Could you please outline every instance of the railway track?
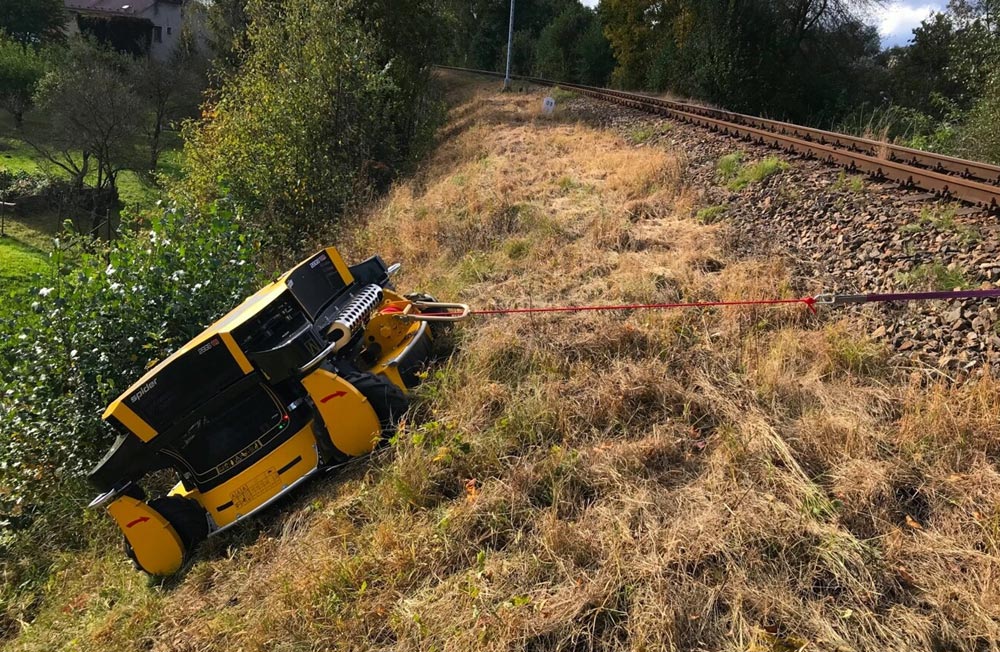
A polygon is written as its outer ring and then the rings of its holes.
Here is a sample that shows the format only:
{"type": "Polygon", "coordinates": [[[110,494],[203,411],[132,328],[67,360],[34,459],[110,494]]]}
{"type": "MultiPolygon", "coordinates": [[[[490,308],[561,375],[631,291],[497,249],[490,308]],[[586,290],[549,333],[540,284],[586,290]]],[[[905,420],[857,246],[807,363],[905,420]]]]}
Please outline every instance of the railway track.
{"type": "MultiPolygon", "coordinates": [[[[641,94],[555,81],[534,77],[515,75],[516,79],[544,86],[558,86],[588,96],[705,127],[727,135],[771,146],[895,182],[904,187],[923,190],[947,198],[959,200],[993,212],[1000,211],[1000,166],[965,160],[868,139],[687,103],[646,96],[641,94]]],[[[500,73],[447,66],[438,68],[501,78],[505,76],[500,73]]]]}

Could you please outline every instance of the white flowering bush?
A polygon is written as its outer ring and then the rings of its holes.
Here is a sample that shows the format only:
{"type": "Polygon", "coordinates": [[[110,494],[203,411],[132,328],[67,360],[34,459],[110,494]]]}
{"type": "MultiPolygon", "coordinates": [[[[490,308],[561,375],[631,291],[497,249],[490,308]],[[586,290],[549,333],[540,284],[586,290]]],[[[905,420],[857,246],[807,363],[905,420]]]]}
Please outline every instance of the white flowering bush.
{"type": "Polygon", "coordinates": [[[193,216],[173,207],[134,225],[109,247],[94,248],[94,241],[77,238],[57,242],[48,273],[37,278],[34,289],[4,298],[0,314],[0,462],[0,572],[9,573],[17,542],[37,544],[40,531],[55,549],[81,542],[82,507],[90,497],[82,479],[115,438],[100,420],[105,406],[159,360],[197,334],[207,324],[241,301],[259,280],[256,264],[259,239],[229,210],[217,203],[204,215],[193,216]]]}

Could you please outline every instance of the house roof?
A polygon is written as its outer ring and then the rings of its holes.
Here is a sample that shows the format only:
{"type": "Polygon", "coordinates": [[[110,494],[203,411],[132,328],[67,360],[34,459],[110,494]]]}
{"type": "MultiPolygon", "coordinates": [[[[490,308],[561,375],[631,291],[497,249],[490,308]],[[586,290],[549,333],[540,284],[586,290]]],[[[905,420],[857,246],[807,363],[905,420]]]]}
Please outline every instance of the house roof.
{"type": "Polygon", "coordinates": [[[159,1],[168,4],[183,4],[183,0],[64,0],[64,5],[67,10],[71,11],[106,14],[122,16],[136,16],[155,6],[159,1]]]}

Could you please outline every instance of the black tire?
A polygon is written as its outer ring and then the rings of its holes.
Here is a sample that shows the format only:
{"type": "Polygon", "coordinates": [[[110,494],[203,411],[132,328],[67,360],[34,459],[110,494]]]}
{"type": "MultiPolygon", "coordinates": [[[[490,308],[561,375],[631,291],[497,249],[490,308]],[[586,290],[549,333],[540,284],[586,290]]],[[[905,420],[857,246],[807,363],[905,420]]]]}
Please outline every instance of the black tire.
{"type": "Polygon", "coordinates": [[[352,371],[342,374],[342,378],[353,386],[366,398],[378,417],[381,426],[383,439],[388,438],[393,435],[399,422],[409,407],[409,401],[405,393],[385,377],[366,372],[352,371]]]}
{"type": "Polygon", "coordinates": [[[131,561],[132,565],[135,570],[145,572],[138,562],[137,558],[132,547],[127,538],[123,535],[123,542],[124,552],[127,558],[131,561]]]}
{"type": "Polygon", "coordinates": [[[193,500],[177,496],[166,496],[149,501],[149,506],[161,514],[171,525],[177,533],[185,549],[185,559],[189,556],[196,546],[206,539],[208,535],[208,522],[205,510],[193,500]]]}

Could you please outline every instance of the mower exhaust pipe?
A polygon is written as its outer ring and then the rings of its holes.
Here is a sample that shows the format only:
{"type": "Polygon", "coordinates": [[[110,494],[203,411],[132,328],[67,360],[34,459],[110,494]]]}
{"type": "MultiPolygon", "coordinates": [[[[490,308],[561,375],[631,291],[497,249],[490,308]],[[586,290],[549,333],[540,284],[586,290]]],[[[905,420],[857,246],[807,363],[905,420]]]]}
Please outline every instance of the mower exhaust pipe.
{"type": "Polygon", "coordinates": [[[376,284],[364,286],[341,311],[336,320],[332,323],[327,331],[327,335],[333,346],[333,352],[339,351],[350,342],[354,335],[363,330],[383,299],[383,289],[376,284]]]}

